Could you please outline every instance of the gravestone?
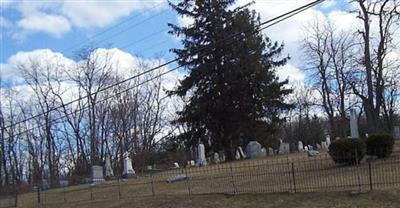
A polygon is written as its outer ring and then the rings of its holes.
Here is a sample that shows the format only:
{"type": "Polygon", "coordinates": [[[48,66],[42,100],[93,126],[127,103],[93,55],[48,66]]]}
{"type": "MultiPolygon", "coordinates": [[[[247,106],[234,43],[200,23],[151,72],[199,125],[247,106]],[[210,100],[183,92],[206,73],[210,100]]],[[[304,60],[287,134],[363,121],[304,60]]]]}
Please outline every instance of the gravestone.
{"type": "Polygon", "coordinates": [[[246,154],[248,158],[258,158],[262,157],[261,152],[262,147],[261,144],[256,141],[251,141],[247,144],[246,149],[246,154]]]}
{"type": "Polygon", "coordinates": [[[105,176],[108,177],[113,177],[114,175],[113,170],[111,164],[111,160],[109,155],[106,156],[105,167],[105,176]]]}
{"type": "Polygon", "coordinates": [[[314,149],[313,146],[309,145],[308,146],[307,144],[308,148],[309,151],[314,149]]]}
{"type": "Polygon", "coordinates": [[[326,141],[323,141],[321,144],[321,146],[322,150],[326,150],[327,151],[329,149],[326,141]]]}
{"type": "Polygon", "coordinates": [[[356,112],[353,108],[350,112],[350,124],[351,134],[351,138],[359,138],[358,123],[356,112]]]}
{"type": "Polygon", "coordinates": [[[280,145],[279,150],[279,154],[289,154],[290,152],[290,147],[289,143],[282,142],[280,145]]]}
{"type": "Polygon", "coordinates": [[[179,164],[176,162],[173,163],[174,167],[175,168],[180,168],[179,164]]]}
{"type": "Polygon", "coordinates": [[[266,157],[267,156],[267,152],[266,148],[263,147],[261,150],[261,157],[266,157]]]}
{"type": "Polygon", "coordinates": [[[311,157],[315,157],[319,155],[319,151],[313,150],[311,150],[307,152],[308,156],[311,157]]]}
{"type": "Polygon", "coordinates": [[[221,152],[219,153],[220,157],[220,162],[225,162],[226,161],[226,157],[224,153],[225,152],[221,152]]]}
{"type": "Polygon", "coordinates": [[[130,177],[135,175],[135,172],[132,166],[132,161],[129,157],[128,153],[125,154],[124,163],[124,168],[122,176],[126,178],[130,177]]]}
{"type": "Polygon", "coordinates": [[[198,143],[197,154],[198,152],[197,159],[197,165],[200,166],[206,166],[207,164],[207,162],[205,154],[205,148],[204,144],[200,143],[199,145],[198,143]]]}
{"type": "Polygon", "coordinates": [[[59,182],[59,186],[62,188],[70,186],[69,185],[69,181],[67,180],[60,180],[59,182]]]}
{"type": "Polygon", "coordinates": [[[317,148],[317,150],[321,150],[322,148],[320,144],[316,144],[317,148]]]}
{"type": "Polygon", "coordinates": [[[235,153],[235,158],[236,160],[240,160],[241,158],[241,156],[239,150],[236,150],[235,153]]]}
{"type": "Polygon", "coordinates": [[[396,139],[400,139],[400,126],[394,126],[393,133],[393,137],[396,139]]]}
{"type": "Polygon", "coordinates": [[[274,149],[270,147],[268,149],[268,154],[269,156],[273,156],[274,154],[274,149]]]}
{"type": "Polygon", "coordinates": [[[192,167],[196,165],[194,160],[191,160],[190,162],[190,166],[192,166],[192,167]]]}
{"type": "Polygon", "coordinates": [[[329,134],[326,138],[326,144],[328,148],[329,148],[329,147],[331,143],[330,137],[329,134]]]}
{"type": "Polygon", "coordinates": [[[302,141],[298,141],[298,151],[300,152],[304,152],[304,147],[302,141]]]}
{"type": "Polygon", "coordinates": [[[306,145],[304,148],[305,152],[308,152],[309,150],[308,146],[306,145]]]}
{"type": "Polygon", "coordinates": [[[245,153],[244,153],[242,148],[240,145],[238,148],[240,155],[242,159],[245,159],[246,157],[245,153]]]}
{"type": "Polygon", "coordinates": [[[213,161],[215,164],[219,164],[220,162],[220,157],[218,153],[216,151],[213,156],[214,156],[213,159],[213,161]]]}
{"type": "Polygon", "coordinates": [[[51,188],[50,187],[47,179],[42,179],[41,184],[41,189],[44,190],[51,188]]]}
{"type": "Polygon", "coordinates": [[[105,181],[103,175],[103,168],[102,166],[94,165],[92,167],[92,176],[91,180],[93,180],[90,182],[95,183],[100,183],[105,181]]]}

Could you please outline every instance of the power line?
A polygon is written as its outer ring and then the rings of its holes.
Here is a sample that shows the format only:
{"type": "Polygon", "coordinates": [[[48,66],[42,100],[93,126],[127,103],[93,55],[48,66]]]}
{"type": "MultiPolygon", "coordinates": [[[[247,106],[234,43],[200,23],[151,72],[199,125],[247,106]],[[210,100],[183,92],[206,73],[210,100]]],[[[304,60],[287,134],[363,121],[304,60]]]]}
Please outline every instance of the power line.
{"type": "MultiPolygon", "coordinates": [[[[79,42],[65,49],[66,50],[68,51],[78,47],[90,41],[92,41],[97,37],[101,36],[106,33],[111,31],[114,29],[118,28],[118,27],[135,19],[136,17],[143,16],[144,13],[149,13],[149,11],[155,10],[162,6],[162,5],[166,3],[166,1],[162,1],[162,2],[156,5],[152,8],[145,12],[139,13],[128,18],[119,23],[108,28],[90,37],[86,40],[79,42]]],[[[158,16],[159,16],[167,11],[167,10],[162,11],[162,12],[155,15],[149,17],[133,25],[127,29],[121,30],[120,30],[112,35],[107,36],[107,38],[104,38],[96,42],[103,42],[114,37],[134,28],[135,27],[142,24],[147,21],[158,16]]]]}
{"type": "MultiPolygon", "coordinates": [[[[149,73],[161,68],[169,65],[181,59],[179,58],[175,58],[157,66],[121,81],[119,81],[113,84],[101,89],[94,93],[91,93],[87,95],[77,99],[71,101],[46,111],[47,112],[40,113],[4,127],[4,128],[8,128],[25,122],[59,109],[78,101],[85,99],[95,94],[112,88],[116,86],[124,83],[149,73]]],[[[254,30],[253,28],[240,32],[231,35],[224,39],[220,42],[224,42],[231,39],[236,36],[241,35],[244,33],[252,32],[251,34],[261,31],[265,29],[281,22],[316,5],[321,3],[326,0],[318,0],[302,6],[290,11],[271,19],[263,22],[255,27],[259,29],[254,30]]],[[[188,55],[192,55],[207,49],[212,48],[219,45],[217,43],[204,46],[188,55]]],[[[184,66],[183,64],[178,67],[184,66]]]]}

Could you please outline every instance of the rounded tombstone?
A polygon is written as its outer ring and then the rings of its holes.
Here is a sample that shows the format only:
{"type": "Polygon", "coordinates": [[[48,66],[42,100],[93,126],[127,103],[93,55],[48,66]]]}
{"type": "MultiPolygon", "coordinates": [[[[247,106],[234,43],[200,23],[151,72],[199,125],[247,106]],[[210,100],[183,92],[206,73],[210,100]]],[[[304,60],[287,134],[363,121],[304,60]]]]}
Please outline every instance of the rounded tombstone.
{"type": "Polygon", "coordinates": [[[262,148],[261,144],[256,141],[250,141],[247,145],[245,151],[246,149],[246,154],[248,158],[257,158],[262,157],[263,153],[262,152],[262,148]]]}

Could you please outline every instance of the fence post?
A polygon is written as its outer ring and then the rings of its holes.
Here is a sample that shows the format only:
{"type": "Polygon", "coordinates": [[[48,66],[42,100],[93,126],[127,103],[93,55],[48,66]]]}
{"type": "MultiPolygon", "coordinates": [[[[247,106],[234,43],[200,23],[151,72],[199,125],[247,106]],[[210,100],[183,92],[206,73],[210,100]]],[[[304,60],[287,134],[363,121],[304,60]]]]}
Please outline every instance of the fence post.
{"type": "Polygon", "coordinates": [[[236,187],[234,181],[234,177],[233,172],[232,163],[229,163],[231,176],[231,182],[233,187],[234,195],[238,194],[237,193],[236,187]]]}
{"type": "Polygon", "coordinates": [[[93,186],[90,186],[90,195],[91,201],[92,201],[94,197],[93,196],[93,186]]]}
{"type": "Polygon", "coordinates": [[[155,194],[154,183],[153,177],[153,174],[151,173],[150,172],[151,184],[152,195],[154,198],[155,194]]]}
{"type": "Polygon", "coordinates": [[[297,192],[296,187],[295,173],[294,170],[294,164],[292,161],[291,166],[292,174],[293,188],[294,193],[296,193],[297,192]]]}
{"type": "Polygon", "coordinates": [[[372,176],[371,161],[368,161],[368,166],[369,180],[370,189],[372,192],[373,189],[372,176]]]}
{"type": "Polygon", "coordinates": [[[37,190],[38,190],[37,194],[38,192],[37,196],[38,204],[42,203],[41,202],[41,197],[40,188],[39,186],[37,190]]]}
{"type": "Polygon", "coordinates": [[[18,207],[18,188],[16,188],[15,195],[15,207],[18,207]]]}
{"type": "Polygon", "coordinates": [[[185,168],[185,175],[187,179],[186,180],[187,187],[188,189],[188,193],[190,197],[191,194],[191,187],[189,179],[190,181],[190,179],[187,173],[187,167],[183,167],[185,168]]]}
{"type": "Polygon", "coordinates": [[[118,178],[118,200],[122,199],[121,198],[121,187],[120,178],[118,178]]]}
{"type": "Polygon", "coordinates": [[[66,199],[66,189],[67,188],[63,187],[63,196],[64,202],[68,201],[66,199]]]}

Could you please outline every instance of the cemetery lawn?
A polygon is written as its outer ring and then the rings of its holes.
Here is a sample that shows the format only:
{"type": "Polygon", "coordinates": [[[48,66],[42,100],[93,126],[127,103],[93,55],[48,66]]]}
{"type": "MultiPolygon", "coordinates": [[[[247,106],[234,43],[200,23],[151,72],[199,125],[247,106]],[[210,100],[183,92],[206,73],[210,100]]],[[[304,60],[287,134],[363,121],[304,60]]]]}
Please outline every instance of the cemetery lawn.
{"type": "Polygon", "coordinates": [[[189,196],[149,197],[137,198],[125,201],[103,202],[82,203],[64,204],[57,205],[58,208],[94,207],[99,208],[120,208],[124,207],[135,208],[220,208],[334,208],[396,208],[400,207],[400,190],[394,190],[392,191],[376,191],[367,193],[363,193],[357,196],[351,196],[349,192],[335,192],[313,193],[300,193],[292,194],[288,193],[276,194],[249,194],[233,196],[223,195],[218,194],[212,195],[200,195],[188,197],[189,196]]]}

